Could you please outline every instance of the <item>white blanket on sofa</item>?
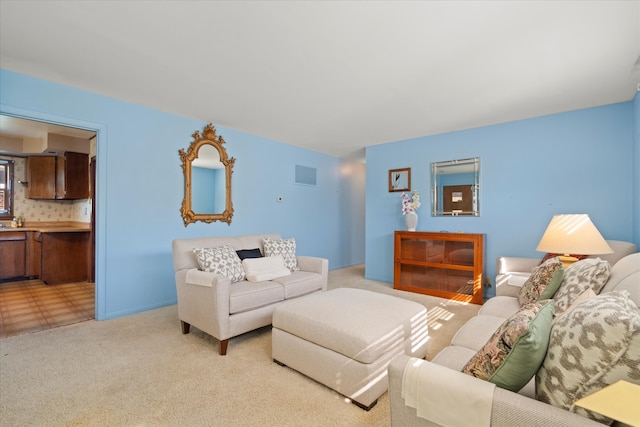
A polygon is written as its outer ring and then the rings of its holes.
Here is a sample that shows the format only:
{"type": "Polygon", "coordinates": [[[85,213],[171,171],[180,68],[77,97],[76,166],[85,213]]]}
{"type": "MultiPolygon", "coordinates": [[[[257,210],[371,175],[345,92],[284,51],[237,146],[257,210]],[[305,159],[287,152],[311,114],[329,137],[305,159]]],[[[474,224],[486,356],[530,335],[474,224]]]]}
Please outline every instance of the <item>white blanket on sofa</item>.
{"type": "Polygon", "coordinates": [[[446,427],[489,426],[491,418],[491,409],[495,384],[476,379],[470,376],[424,360],[411,357],[404,369],[401,395],[405,400],[405,404],[416,409],[418,416],[446,427]],[[465,400],[465,407],[470,410],[460,411],[457,402],[465,400]]]}

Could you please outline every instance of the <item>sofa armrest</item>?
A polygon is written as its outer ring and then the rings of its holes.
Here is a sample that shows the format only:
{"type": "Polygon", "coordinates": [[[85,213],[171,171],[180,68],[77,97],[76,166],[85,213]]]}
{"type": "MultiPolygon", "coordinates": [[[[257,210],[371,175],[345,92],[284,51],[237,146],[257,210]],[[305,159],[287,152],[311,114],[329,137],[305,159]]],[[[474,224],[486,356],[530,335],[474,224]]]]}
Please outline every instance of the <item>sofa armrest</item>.
{"type": "Polygon", "coordinates": [[[187,283],[186,279],[189,269],[177,271],[175,275],[178,304],[178,314],[180,320],[194,326],[219,340],[230,338],[229,323],[230,280],[226,276],[205,272],[197,272],[198,283],[187,283]]]}
{"type": "Polygon", "coordinates": [[[511,257],[498,257],[496,261],[496,296],[517,296],[522,285],[530,275],[532,271],[541,261],[537,258],[511,257]]]}
{"type": "Polygon", "coordinates": [[[328,282],[328,259],[324,258],[308,256],[297,256],[297,263],[299,268],[303,271],[317,273],[322,276],[322,290],[325,291],[327,290],[328,282]]]}
{"type": "Polygon", "coordinates": [[[504,274],[512,272],[531,273],[533,268],[534,268],[540,264],[540,259],[536,258],[514,257],[498,257],[496,263],[496,270],[497,274],[504,274]]]}
{"type": "MultiPolygon", "coordinates": [[[[511,427],[517,425],[525,425],[529,427],[563,426],[568,427],[602,427],[602,424],[573,413],[503,389],[496,387],[493,396],[491,419],[491,426],[498,427],[511,427]]],[[[410,357],[405,355],[399,355],[391,361],[388,368],[389,378],[389,396],[391,411],[391,425],[395,427],[404,426],[412,426],[431,427],[437,425],[427,420],[417,416],[416,409],[405,405],[404,400],[401,395],[402,389],[402,382],[405,366],[410,357]]],[[[443,390],[443,392],[453,396],[458,395],[457,390],[443,390]]],[[[460,411],[465,411],[465,401],[461,400],[458,403],[460,411]]],[[[451,375],[467,375],[460,372],[451,370],[451,375]]]]}

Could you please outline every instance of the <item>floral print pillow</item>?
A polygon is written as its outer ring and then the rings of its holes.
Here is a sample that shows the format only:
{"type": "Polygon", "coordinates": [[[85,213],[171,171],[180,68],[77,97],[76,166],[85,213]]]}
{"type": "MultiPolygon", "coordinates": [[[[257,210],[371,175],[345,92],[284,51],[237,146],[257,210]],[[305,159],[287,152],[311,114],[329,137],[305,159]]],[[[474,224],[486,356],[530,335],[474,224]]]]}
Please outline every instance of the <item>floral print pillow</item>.
{"type": "Polygon", "coordinates": [[[560,286],[564,276],[564,269],[558,257],[556,257],[548,260],[534,269],[531,275],[523,285],[518,294],[518,299],[521,306],[539,300],[552,298],[560,286]]]}
{"type": "Polygon", "coordinates": [[[553,300],[543,300],[533,303],[527,304],[503,323],[487,342],[467,363],[462,369],[463,373],[491,382],[502,388],[512,391],[517,392],[528,383],[531,378],[536,374],[544,359],[547,351],[553,316],[553,300]]]}

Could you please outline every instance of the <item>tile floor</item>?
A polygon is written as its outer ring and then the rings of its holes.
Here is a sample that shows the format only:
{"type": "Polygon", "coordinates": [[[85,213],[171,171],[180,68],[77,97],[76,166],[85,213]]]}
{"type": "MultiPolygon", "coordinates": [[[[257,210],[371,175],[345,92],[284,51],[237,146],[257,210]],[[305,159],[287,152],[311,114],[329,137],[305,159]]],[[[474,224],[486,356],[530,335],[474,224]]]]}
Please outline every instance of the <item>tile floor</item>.
{"type": "Polygon", "coordinates": [[[47,285],[38,279],[12,282],[0,283],[0,338],[43,330],[88,320],[94,319],[95,307],[95,284],[86,282],[52,285],[47,285]]]}

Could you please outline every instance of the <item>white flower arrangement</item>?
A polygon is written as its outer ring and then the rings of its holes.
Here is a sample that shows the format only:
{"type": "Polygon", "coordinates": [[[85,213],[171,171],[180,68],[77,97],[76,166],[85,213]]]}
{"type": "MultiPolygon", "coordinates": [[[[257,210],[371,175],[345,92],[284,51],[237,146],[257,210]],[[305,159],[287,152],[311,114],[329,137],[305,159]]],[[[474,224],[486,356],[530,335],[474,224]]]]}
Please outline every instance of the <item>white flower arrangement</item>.
{"type": "Polygon", "coordinates": [[[402,195],[402,211],[403,215],[410,212],[413,212],[421,206],[419,192],[416,190],[412,190],[411,197],[407,194],[403,192],[402,195]]]}

